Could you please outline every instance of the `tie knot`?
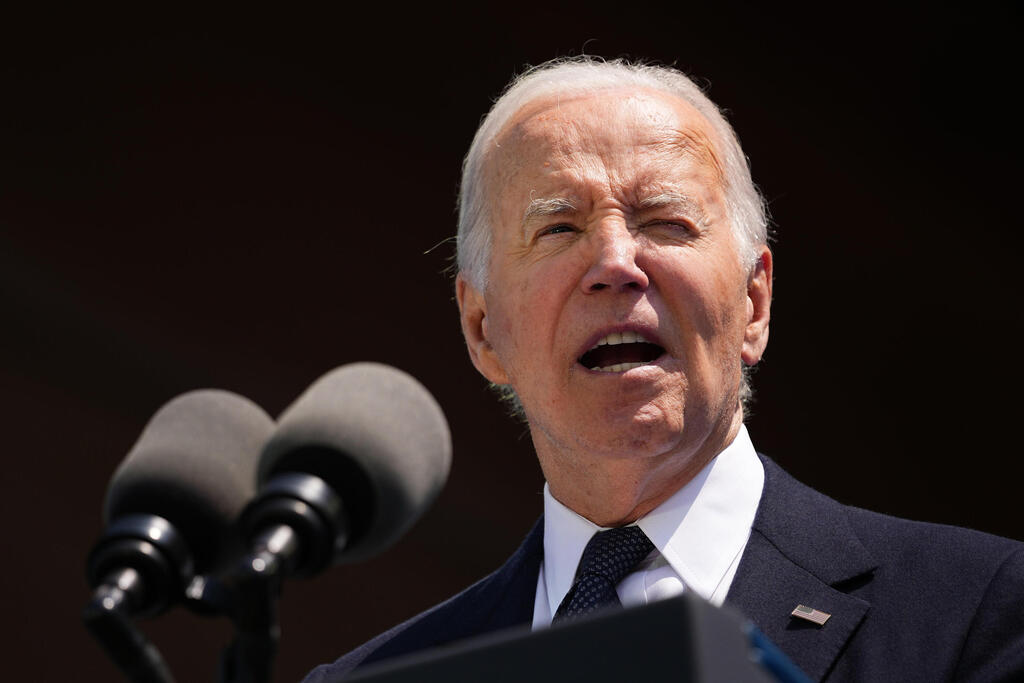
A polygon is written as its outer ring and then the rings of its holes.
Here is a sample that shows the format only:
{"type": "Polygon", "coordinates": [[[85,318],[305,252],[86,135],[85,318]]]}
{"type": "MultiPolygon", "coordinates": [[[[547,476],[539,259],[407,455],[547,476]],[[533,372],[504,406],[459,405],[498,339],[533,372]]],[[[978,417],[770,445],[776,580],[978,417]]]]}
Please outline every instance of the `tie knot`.
{"type": "Polygon", "coordinates": [[[603,577],[613,585],[617,585],[642,560],[655,548],[639,526],[634,525],[606,530],[596,533],[589,541],[583,553],[579,567],[578,576],[593,574],[603,577]]]}

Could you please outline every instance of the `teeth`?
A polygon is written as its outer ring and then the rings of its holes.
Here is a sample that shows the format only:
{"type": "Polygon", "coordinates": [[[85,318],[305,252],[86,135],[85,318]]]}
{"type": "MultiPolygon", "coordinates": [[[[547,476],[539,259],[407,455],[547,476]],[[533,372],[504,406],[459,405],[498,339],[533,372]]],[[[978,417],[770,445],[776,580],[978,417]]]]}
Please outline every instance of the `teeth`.
{"type": "Polygon", "coordinates": [[[640,333],[629,331],[618,333],[612,333],[601,339],[595,344],[593,348],[603,345],[615,345],[625,343],[645,343],[649,342],[640,333]]]}
{"type": "Polygon", "coordinates": [[[591,368],[591,370],[595,370],[600,373],[623,373],[628,370],[632,370],[641,366],[647,366],[646,362],[616,362],[616,364],[612,366],[606,366],[603,368],[591,368]]]}

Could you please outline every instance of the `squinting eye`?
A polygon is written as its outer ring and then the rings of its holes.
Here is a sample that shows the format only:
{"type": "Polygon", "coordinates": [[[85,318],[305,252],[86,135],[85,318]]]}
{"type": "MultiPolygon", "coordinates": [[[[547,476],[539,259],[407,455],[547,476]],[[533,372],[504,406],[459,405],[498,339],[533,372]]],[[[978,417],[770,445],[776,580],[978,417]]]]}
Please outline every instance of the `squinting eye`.
{"type": "Polygon", "coordinates": [[[693,232],[693,228],[689,223],[680,221],[656,220],[645,224],[642,227],[646,229],[658,228],[675,231],[680,231],[688,233],[693,232]]]}
{"type": "Polygon", "coordinates": [[[573,226],[566,224],[559,224],[543,229],[540,233],[541,236],[554,234],[558,234],[571,232],[575,232],[575,228],[573,226]]]}

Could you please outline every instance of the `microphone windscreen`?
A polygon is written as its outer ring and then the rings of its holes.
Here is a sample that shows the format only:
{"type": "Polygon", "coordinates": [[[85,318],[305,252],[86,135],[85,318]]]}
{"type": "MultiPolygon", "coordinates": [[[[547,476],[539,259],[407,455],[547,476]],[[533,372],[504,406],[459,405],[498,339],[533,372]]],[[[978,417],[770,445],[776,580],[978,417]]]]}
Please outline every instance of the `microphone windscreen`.
{"type": "Polygon", "coordinates": [[[106,497],[104,516],[107,523],[127,514],[152,514],[165,518],[175,526],[192,552],[197,573],[205,573],[219,565],[239,542],[233,538],[232,526],[243,508],[255,495],[259,453],[274,429],[273,420],[256,404],[241,396],[226,391],[209,389],[189,392],[173,399],[159,409],[150,420],[132,449],[113,475],[106,497]]]}
{"type": "Polygon", "coordinates": [[[366,559],[387,547],[409,528],[433,501],[447,479],[451,461],[451,438],[443,411],[428,391],[416,379],[390,366],[374,363],[356,363],[339,367],[320,378],[279,417],[277,429],[263,450],[259,473],[260,484],[279,472],[301,472],[315,475],[326,481],[341,497],[351,524],[348,541],[339,537],[335,547],[335,561],[344,562],[366,559]]]}

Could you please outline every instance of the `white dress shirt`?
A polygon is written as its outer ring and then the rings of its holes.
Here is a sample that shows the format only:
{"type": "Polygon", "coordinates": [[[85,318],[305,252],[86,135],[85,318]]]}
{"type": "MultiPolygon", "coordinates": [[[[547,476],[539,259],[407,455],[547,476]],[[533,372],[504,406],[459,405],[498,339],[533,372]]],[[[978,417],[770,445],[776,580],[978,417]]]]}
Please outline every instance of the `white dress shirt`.
{"type": "MultiPolygon", "coordinates": [[[[651,512],[636,522],[656,549],[617,585],[617,592],[623,606],[631,606],[675,596],[689,589],[716,605],[721,605],[731,584],[747,541],[763,488],[764,470],[745,429],[742,425],[737,437],[688,483],[651,512]]],[[[558,502],[544,485],[544,554],[539,573],[533,620],[533,629],[548,627],[559,605],[572,586],[582,553],[593,534],[603,529],[558,502]]]]}

